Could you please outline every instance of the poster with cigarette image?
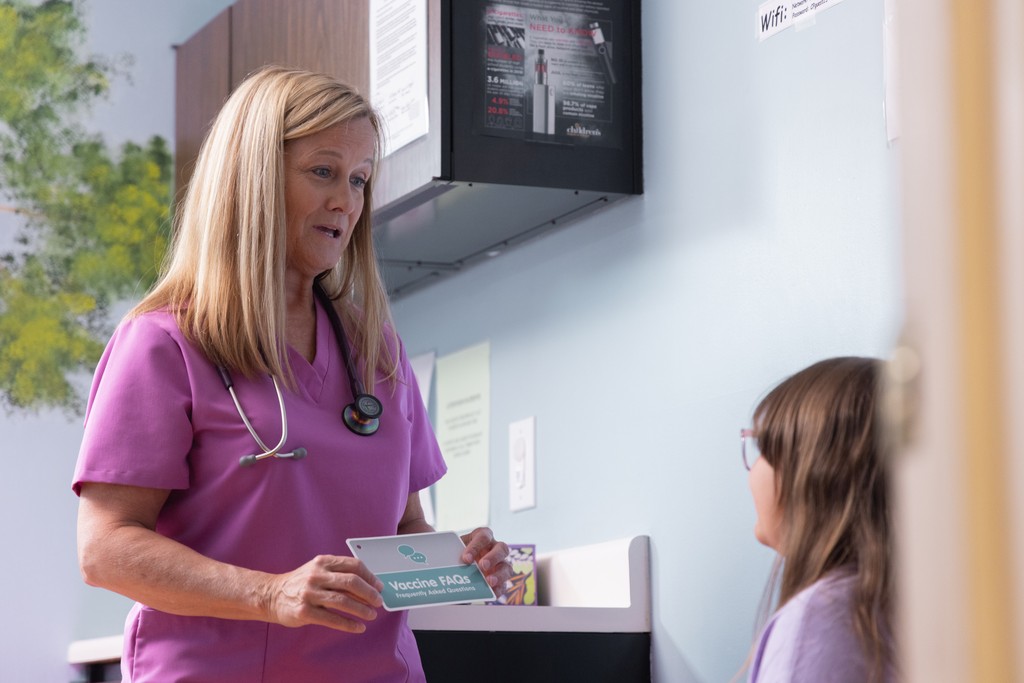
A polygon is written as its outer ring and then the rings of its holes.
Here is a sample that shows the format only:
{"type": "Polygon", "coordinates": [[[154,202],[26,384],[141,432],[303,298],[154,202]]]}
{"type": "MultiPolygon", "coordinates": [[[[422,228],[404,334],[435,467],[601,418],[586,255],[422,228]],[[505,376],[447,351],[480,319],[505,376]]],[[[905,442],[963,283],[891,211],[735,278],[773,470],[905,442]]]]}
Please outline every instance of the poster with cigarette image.
{"type": "Polygon", "coordinates": [[[479,133],[546,143],[622,147],[621,123],[616,122],[613,102],[615,91],[620,82],[613,46],[615,33],[617,4],[611,0],[586,2],[539,0],[505,0],[482,3],[481,31],[483,36],[482,102],[477,119],[479,133]]]}

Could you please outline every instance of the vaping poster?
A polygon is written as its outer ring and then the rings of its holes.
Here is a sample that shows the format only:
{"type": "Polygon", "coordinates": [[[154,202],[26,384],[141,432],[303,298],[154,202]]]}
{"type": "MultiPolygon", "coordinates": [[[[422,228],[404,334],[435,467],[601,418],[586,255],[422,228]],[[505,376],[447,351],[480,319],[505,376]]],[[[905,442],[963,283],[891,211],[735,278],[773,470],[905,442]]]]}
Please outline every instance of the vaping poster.
{"type": "Polygon", "coordinates": [[[612,105],[614,89],[619,79],[613,47],[616,32],[610,3],[599,0],[506,0],[484,5],[482,27],[484,35],[483,96],[476,122],[480,134],[523,138],[535,142],[616,147],[622,146],[621,123],[616,122],[612,105]]]}

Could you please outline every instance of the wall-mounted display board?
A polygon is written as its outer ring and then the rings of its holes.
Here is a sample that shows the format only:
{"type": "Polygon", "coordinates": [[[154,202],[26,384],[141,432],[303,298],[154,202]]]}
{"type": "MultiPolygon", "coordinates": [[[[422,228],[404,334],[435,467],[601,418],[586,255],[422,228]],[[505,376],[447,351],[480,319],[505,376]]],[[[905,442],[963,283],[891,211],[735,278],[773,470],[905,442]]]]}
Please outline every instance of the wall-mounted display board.
{"type": "Polygon", "coordinates": [[[389,36],[373,35],[395,25],[387,12],[409,12],[419,3],[425,4],[426,55],[404,59],[404,67],[422,63],[427,70],[426,134],[404,142],[382,161],[375,190],[375,236],[385,281],[393,298],[621,198],[642,192],[642,154],[640,0],[345,0],[239,0],[178,49],[178,178],[183,183],[205,128],[229,92],[250,72],[269,63],[326,71],[368,93],[381,74],[372,74],[371,47],[389,36]]]}
{"type": "Polygon", "coordinates": [[[461,85],[460,92],[472,94],[473,104],[459,95],[453,101],[455,148],[465,145],[466,152],[483,147],[475,156],[505,182],[531,184],[541,171],[544,185],[579,188],[581,182],[592,188],[602,187],[617,191],[633,186],[630,159],[618,159],[625,170],[609,168],[608,162],[632,147],[634,132],[633,87],[637,80],[631,72],[629,23],[622,2],[601,1],[587,2],[536,0],[505,0],[501,2],[476,2],[474,11],[460,7],[452,18],[452,81],[461,85]],[[522,156],[525,164],[541,159],[547,160],[522,178],[502,171],[506,156],[522,156]],[[577,166],[579,157],[591,156],[595,164],[577,166]],[[462,134],[469,127],[471,135],[462,134]]]}

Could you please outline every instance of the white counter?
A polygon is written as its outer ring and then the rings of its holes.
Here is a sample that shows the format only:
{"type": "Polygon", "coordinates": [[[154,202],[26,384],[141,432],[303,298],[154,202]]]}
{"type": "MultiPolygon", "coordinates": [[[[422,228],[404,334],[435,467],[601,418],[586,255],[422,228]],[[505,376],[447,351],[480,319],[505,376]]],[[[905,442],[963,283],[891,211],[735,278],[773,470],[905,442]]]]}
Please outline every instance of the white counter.
{"type": "Polygon", "coordinates": [[[642,633],[651,631],[649,552],[649,539],[646,535],[538,555],[538,591],[540,604],[536,606],[502,606],[456,605],[410,609],[409,624],[413,630],[642,633]]]}

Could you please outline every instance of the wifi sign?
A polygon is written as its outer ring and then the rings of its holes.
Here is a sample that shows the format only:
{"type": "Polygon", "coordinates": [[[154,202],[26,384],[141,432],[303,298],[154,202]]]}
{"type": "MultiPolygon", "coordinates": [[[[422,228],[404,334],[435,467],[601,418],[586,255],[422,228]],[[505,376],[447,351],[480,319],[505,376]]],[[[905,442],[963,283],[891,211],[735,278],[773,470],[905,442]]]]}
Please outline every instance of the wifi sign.
{"type": "Polygon", "coordinates": [[[762,41],[788,27],[792,24],[793,18],[790,3],[776,0],[769,0],[758,7],[759,20],[758,31],[760,40],[762,41]]]}

